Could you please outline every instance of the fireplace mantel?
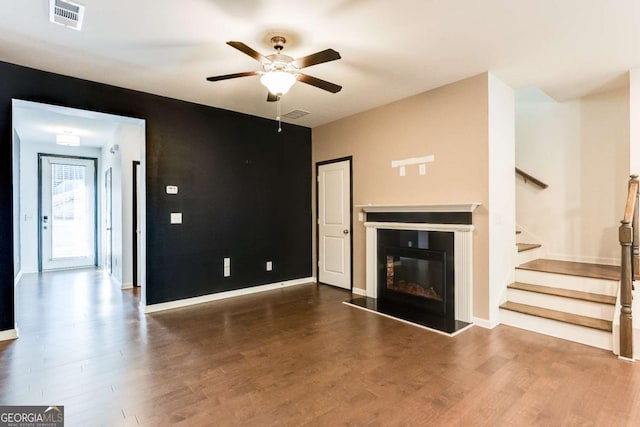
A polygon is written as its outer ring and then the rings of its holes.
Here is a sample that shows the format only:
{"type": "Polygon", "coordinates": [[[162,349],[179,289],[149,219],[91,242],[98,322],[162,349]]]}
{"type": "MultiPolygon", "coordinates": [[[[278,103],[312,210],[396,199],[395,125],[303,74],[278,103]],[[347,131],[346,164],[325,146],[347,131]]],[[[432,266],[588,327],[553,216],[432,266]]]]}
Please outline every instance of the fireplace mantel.
{"type": "Polygon", "coordinates": [[[472,203],[458,203],[436,204],[374,204],[356,205],[356,207],[367,213],[417,212],[473,212],[481,203],[474,202],[472,203]]]}

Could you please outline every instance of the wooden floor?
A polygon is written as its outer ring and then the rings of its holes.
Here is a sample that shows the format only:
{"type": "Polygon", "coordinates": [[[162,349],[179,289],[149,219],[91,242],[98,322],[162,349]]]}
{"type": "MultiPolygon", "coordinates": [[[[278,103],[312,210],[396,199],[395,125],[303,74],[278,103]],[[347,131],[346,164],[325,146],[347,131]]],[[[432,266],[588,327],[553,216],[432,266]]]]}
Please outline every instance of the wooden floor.
{"type": "Polygon", "coordinates": [[[304,285],[145,316],[138,311],[138,296],[131,291],[119,291],[100,272],[86,271],[25,276],[17,290],[18,340],[0,343],[0,404],[64,404],[68,426],[125,426],[148,425],[223,426],[238,425],[261,426],[283,425],[334,426],[338,425],[405,426],[609,426],[640,425],[640,363],[621,362],[609,352],[505,326],[489,330],[476,327],[451,338],[341,304],[351,295],[344,291],[326,286],[304,285]]]}

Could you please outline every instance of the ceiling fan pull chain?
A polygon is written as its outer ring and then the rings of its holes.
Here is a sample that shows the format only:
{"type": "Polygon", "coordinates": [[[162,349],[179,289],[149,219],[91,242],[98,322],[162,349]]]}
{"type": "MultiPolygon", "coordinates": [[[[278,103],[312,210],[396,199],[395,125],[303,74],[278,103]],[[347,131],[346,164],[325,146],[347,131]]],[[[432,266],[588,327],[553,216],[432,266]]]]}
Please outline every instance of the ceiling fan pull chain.
{"type": "Polygon", "coordinates": [[[280,104],[281,96],[278,95],[276,105],[277,103],[277,115],[276,119],[278,120],[278,132],[280,132],[282,131],[281,124],[281,106],[280,104]]]}

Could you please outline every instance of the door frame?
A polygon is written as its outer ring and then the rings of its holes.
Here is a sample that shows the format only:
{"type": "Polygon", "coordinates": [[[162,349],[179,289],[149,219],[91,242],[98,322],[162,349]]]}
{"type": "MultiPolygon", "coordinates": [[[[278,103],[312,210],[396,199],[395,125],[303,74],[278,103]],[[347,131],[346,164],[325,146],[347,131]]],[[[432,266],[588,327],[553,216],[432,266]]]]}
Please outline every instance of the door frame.
{"type": "Polygon", "coordinates": [[[138,209],[139,211],[138,202],[138,169],[140,166],[140,161],[134,160],[132,163],[132,235],[132,250],[133,260],[132,271],[133,274],[132,279],[134,288],[141,286],[138,282],[138,230],[139,226],[138,221],[138,209]]]}
{"type": "Polygon", "coordinates": [[[103,222],[108,226],[103,228],[104,233],[103,240],[103,258],[105,271],[111,276],[113,273],[113,167],[110,166],[104,170],[104,215],[103,222]]]}
{"type": "Polygon", "coordinates": [[[353,155],[343,157],[324,161],[316,162],[315,167],[315,203],[316,219],[315,217],[316,241],[315,249],[316,257],[316,264],[315,268],[316,272],[316,285],[320,285],[319,276],[319,261],[320,263],[319,254],[319,167],[325,165],[346,161],[349,161],[349,172],[350,184],[349,189],[350,233],[350,251],[349,256],[351,261],[350,264],[350,291],[352,292],[354,287],[353,260],[353,155]]]}
{"type": "Polygon", "coordinates": [[[98,267],[98,180],[98,159],[94,157],[77,156],[57,154],[52,154],[42,153],[38,152],[38,204],[37,208],[38,220],[38,272],[43,272],[42,261],[42,172],[43,174],[42,161],[42,157],[54,157],[66,159],[93,160],[94,166],[94,181],[93,179],[94,190],[94,266],[98,267]]]}

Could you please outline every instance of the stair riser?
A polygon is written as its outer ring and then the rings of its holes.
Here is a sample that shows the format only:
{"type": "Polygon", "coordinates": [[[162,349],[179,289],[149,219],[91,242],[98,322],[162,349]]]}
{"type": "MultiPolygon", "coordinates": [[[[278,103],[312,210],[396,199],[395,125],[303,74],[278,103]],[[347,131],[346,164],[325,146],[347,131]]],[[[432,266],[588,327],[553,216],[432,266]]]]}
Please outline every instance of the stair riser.
{"type": "Polygon", "coordinates": [[[620,282],[609,280],[583,277],[550,273],[528,270],[516,269],[516,281],[520,282],[574,290],[605,295],[616,296],[620,282]]]}
{"type": "Polygon", "coordinates": [[[595,329],[588,328],[548,319],[524,314],[508,310],[500,309],[500,320],[503,324],[547,335],[591,346],[608,350],[612,350],[612,333],[595,329]]]}
{"type": "Polygon", "coordinates": [[[616,307],[612,305],[592,302],[532,292],[515,289],[507,289],[507,296],[508,301],[524,304],[580,315],[612,321],[616,307]]]}
{"type": "Polygon", "coordinates": [[[542,248],[534,248],[536,249],[531,249],[519,252],[517,252],[517,261],[518,265],[537,259],[542,257],[542,248]]]}

